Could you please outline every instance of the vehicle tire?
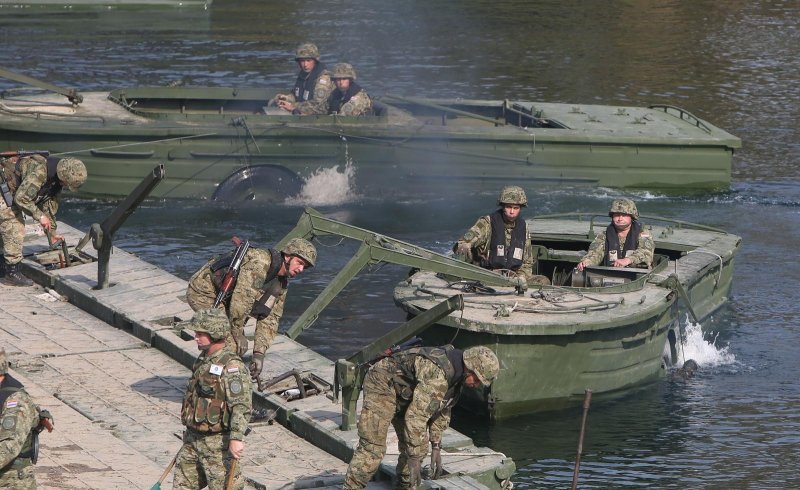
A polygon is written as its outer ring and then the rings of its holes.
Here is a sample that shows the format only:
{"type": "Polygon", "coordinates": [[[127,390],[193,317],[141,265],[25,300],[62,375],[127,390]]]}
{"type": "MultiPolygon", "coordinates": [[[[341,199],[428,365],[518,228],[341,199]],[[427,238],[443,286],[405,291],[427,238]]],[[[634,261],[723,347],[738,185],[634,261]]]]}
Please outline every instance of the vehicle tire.
{"type": "Polygon", "coordinates": [[[220,183],[212,196],[212,200],[228,203],[245,203],[249,202],[264,203],[277,203],[282,202],[287,198],[298,194],[303,184],[302,179],[293,172],[285,167],[278,165],[256,165],[240,169],[226,178],[220,183]]]}

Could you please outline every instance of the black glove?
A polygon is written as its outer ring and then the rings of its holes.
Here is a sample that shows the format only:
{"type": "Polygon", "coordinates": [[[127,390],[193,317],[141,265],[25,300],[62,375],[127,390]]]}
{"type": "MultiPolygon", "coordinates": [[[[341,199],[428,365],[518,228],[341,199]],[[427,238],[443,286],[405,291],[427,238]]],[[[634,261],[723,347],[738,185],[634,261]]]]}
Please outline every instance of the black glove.
{"type": "Polygon", "coordinates": [[[407,463],[410,473],[410,484],[412,488],[418,487],[421,483],[421,461],[419,457],[408,457],[407,463]]]}
{"type": "Polygon", "coordinates": [[[431,472],[431,479],[435,480],[439,478],[442,474],[443,470],[442,466],[441,453],[441,443],[431,443],[432,450],[431,451],[431,458],[430,462],[431,472]]]}
{"type": "Polygon", "coordinates": [[[252,379],[256,380],[260,375],[263,369],[264,353],[254,352],[249,367],[250,374],[252,379]]]}

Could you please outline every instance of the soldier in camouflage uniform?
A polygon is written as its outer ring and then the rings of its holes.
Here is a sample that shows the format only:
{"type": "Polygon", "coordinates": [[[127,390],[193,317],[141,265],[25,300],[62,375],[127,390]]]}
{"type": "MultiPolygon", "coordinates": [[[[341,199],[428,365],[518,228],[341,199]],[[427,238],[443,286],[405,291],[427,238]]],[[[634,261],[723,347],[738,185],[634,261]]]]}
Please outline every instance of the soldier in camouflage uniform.
{"type": "Polygon", "coordinates": [[[650,268],[652,263],[655,245],[651,235],[638,220],[639,216],[638,209],[632,200],[624,198],[613,201],[609,211],[612,222],[605,231],[598,234],[590,246],[587,253],[578,264],[576,268],[582,271],[586,266],[599,265],[614,267],[629,267],[650,268]]]}
{"type": "Polygon", "coordinates": [[[396,471],[398,488],[415,488],[421,481],[421,461],[426,456],[429,440],[432,448],[431,467],[434,479],[441,474],[441,444],[442,434],[449,424],[451,411],[464,385],[470,388],[490,385],[499,372],[499,361],[488,347],[479,346],[461,350],[448,345],[441,347],[417,347],[398,352],[375,363],[367,374],[363,386],[364,400],[358,423],[359,442],[348,468],[344,484],[345,489],[363,489],[377,469],[386,451],[386,440],[390,421],[397,433],[400,454],[396,471]]]}
{"type": "Polygon", "coordinates": [[[335,114],[349,116],[355,116],[368,115],[372,113],[372,102],[366,91],[355,82],[356,78],[356,73],[352,65],[345,63],[338,63],[333,68],[331,77],[337,87],[330,95],[328,101],[328,114],[335,114]]]}
{"type": "MultiPolygon", "coordinates": [[[[244,451],[244,438],[252,408],[252,386],[243,361],[234,353],[225,348],[225,339],[229,332],[230,323],[224,312],[218,309],[197,311],[187,327],[195,331],[195,340],[201,353],[193,367],[193,374],[189,382],[182,406],[181,417],[186,429],[183,436],[183,445],[178,455],[175,468],[174,489],[200,489],[207,486],[212,490],[223,490],[233,459],[240,460],[244,451]]],[[[244,489],[245,481],[237,463],[232,488],[244,489]]]]}
{"type": "MultiPolygon", "coordinates": [[[[225,307],[232,324],[232,329],[227,340],[229,348],[242,356],[248,351],[248,341],[244,334],[245,324],[250,316],[256,319],[255,341],[250,369],[254,379],[261,373],[265,353],[277,333],[280,319],[282,315],[288,286],[288,279],[315,265],[317,252],[313,244],[302,238],[293,238],[281,250],[250,248],[245,255],[232,293],[220,307],[225,307]]],[[[233,256],[229,255],[212,259],[191,277],[187,291],[187,301],[194,311],[213,307],[220,285],[233,256]]]]}
{"type": "Polygon", "coordinates": [[[33,283],[20,272],[17,265],[22,259],[23,241],[25,233],[24,213],[32,216],[55,241],[63,238],[56,234],[57,223],[55,216],[59,206],[59,197],[63,186],[74,192],[86,181],[87,175],[86,168],[80,160],[69,157],[61,159],[34,155],[28,157],[4,159],[0,162],[3,178],[9,190],[0,201],[0,238],[2,238],[5,274],[0,280],[3,284],[15,286],[29,286],[33,283]]]}
{"type": "Polygon", "coordinates": [[[324,64],[320,60],[320,54],[316,45],[309,43],[303,43],[297,47],[295,60],[300,68],[293,90],[291,94],[278,94],[269,104],[275,105],[293,114],[302,115],[327,114],[327,100],[334,88],[330,75],[324,64]]]}
{"type": "Polygon", "coordinates": [[[52,425],[52,417],[47,410],[39,410],[25,390],[21,383],[8,374],[8,363],[5,350],[0,348],[0,488],[27,489],[36,489],[36,483],[33,468],[37,455],[38,445],[34,442],[41,430],[40,425],[48,418],[52,425]]]}
{"type": "Polygon", "coordinates": [[[498,201],[500,208],[490,215],[481,217],[454,245],[453,250],[459,258],[488,269],[501,271],[505,274],[523,279],[529,285],[546,285],[551,283],[547,277],[533,274],[534,261],[530,236],[525,220],[520,218],[521,208],[527,206],[527,198],[523,189],[517,186],[508,186],[502,189],[498,201]]]}

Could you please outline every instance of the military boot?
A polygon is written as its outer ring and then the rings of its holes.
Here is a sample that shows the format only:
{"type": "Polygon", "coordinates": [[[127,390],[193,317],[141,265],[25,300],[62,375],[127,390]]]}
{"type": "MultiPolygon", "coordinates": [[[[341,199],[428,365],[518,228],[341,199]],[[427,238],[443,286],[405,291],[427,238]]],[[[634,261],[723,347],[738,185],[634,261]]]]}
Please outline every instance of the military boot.
{"type": "Polygon", "coordinates": [[[5,274],[0,281],[3,284],[11,286],[33,286],[33,281],[24,276],[19,269],[18,264],[5,264],[5,274]]]}

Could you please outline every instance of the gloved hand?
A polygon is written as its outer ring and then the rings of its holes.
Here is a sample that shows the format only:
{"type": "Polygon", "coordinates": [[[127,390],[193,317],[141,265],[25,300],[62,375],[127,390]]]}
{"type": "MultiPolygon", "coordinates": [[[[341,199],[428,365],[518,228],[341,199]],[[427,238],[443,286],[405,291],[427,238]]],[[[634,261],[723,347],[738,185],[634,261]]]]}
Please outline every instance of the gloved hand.
{"type": "Polygon", "coordinates": [[[455,248],[455,253],[456,257],[462,260],[470,260],[472,256],[472,251],[471,244],[467,242],[458,241],[455,248]]]}
{"type": "Polygon", "coordinates": [[[410,484],[413,489],[419,486],[421,482],[421,461],[419,457],[409,457],[407,461],[410,473],[410,484]]]}
{"type": "Polygon", "coordinates": [[[46,409],[44,409],[39,411],[39,426],[40,426],[48,430],[48,432],[52,432],[54,427],[52,414],[46,409]]]}
{"type": "Polygon", "coordinates": [[[250,374],[252,379],[256,380],[260,375],[263,369],[264,353],[254,352],[249,367],[250,374]]]}
{"type": "Polygon", "coordinates": [[[431,473],[431,479],[435,480],[439,478],[442,474],[443,470],[442,466],[441,453],[441,443],[435,442],[431,442],[431,457],[430,461],[431,473]]]}
{"type": "Polygon", "coordinates": [[[237,349],[237,353],[239,357],[243,357],[247,352],[249,348],[248,341],[244,333],[240,333],[242,334],[237,335],[236,339],[237,349]]]}

